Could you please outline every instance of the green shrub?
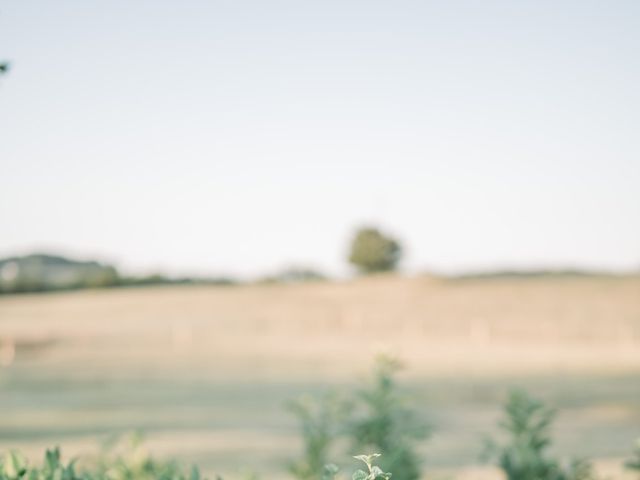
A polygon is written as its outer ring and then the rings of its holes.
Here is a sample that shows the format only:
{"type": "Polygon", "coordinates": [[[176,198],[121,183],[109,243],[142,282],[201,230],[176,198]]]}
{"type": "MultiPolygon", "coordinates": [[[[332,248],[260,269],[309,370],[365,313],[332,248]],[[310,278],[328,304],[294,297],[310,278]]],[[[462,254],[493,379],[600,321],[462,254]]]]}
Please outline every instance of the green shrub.
{"type": "Polygon", "coordinates": [[[506,435],[506,440],[501,445],[490,440],[487,450],[488,455],[495,458],[499,467],[503,470],[508,480],[585,480],[593,478],[592,469],[590,463],[582,460],[574,460],[565,466],[555,458],[549,455],[548,448],[551,444],[550,428],[554,417],[554,412],[538,400],[521,391],[513,391],[510,396],[504,408],[504,416],[499,425],[506,435]]]}
{"type": "Polygon", "coordinates": [[[376,361],[371,381],[351,399],[340,399],[334,393],[314,400],[309,397],[292,405],[293,411],[300,420],[301,430],[304,443],[304,452],[302,458],[290,465],[290,470],[299,480],[320,479],[322,466],[327,463],[328,458],[335,458],[336,452],[331,449],[336,443],[341,442],[348,444],[352,451],[378,451],[383,454],[381,468],[394,472],[394,479],[403,480],[417,480],[421,475],[421,460],[416,451],[416,442],[427,437],[428,430],[415,411],[407,406],[404,399],[397,391],[395,375],[401,366],[397,360],[386,356],[379,356],[376,361]]]}
{"type": "Polygon", "coordinates": [[[638,471],[640,474],[640,439],[638,439],[636,443],[634,454],[633,458],[629,460],[625,463],[625,465],[628,469],[638,471]]]}
{"type": "Polygon", "coordinates": [[[24,456],[18,452],[13,451],[6,453],[4,457],[0,462],[0,480],[79,480],[104,478],[97,475],[80,475],[76,473],[74,462],[71,462],[65,465],[61,461],[59,448],[46,451],[43,465],[40,467],[31,467],[24,456]]]}
{"type": "Polygon", "coordinates": [[[308,396],[304,396],[290,404],[290,409],[297,417],[300,423],[302,439],[304,444],[302,458],[289,464],[289,471],[297,478],[301,480],[319,480],[327,476],[328,472],[326,467],[332,454],[331,450],[336,440],[342,432],[341,428],[350,409],[350,403],[333,392],[328,393],[318,399],[308,396]]]}
{"type": "Polygon", "coordinates": [[[380,451],[383,455],[381,468],[392,471],[396,480],[417,480],[421,475],[421,460],[416,451],[416,443],[428,437],[429,430],[426,425],[418,416],[415,410],[406,404],[405,399],[398,393],[395,381],[395,375],[402,367],[398,360],[387,356],[379,356],[376,361],[371,383],[358,392],[354,417],[350,425],[349,432],[355,451],[380,451]]]}
{"type": "Polygon", "coordinates": [[[142,447],[139,441],[135,441],[123,455],[103,454],[93,461],[88,461],[84,466],[79,466],[77,460],[66,463],[62,462],[59,448],[46,451],[44,461],[41,466],[31,466],[23,455],[14,451],[8,452],[0,462],[0,480],[202,480],[197,468],[193,467],[189,470],[182,468],[178,463],[171,461],[159,461],[150,457],[142,447]]]}
{"type": "MultiPolygon", "coordinates": [[[[135,441],[132,449],[122,456],[101,455],[100,460],[83,469],[76,468],[76,460],[66,463],[62,462],[59,448],[46,451],[44,461],[41,466],[31,466],[23,455],[15,451],[8,452],[0,461],[0,480],[157,480],[202,480],[197,468],[193,468],[188,472],[174,462],[160,462],[149,457],[142,447],[139,441],[135,441]]],[[[373,463],[374,459],[380,456],[379,454],[354,456],[368,466],[366,471],[358,470],[352,475],[352,480],[390,480],[391,474],[385,472],[373,463]]],[[[318,473],[325,473],[320,477],[324,480],[333,480],[339,468],[332,463],[320,468],[318,473]]]]}

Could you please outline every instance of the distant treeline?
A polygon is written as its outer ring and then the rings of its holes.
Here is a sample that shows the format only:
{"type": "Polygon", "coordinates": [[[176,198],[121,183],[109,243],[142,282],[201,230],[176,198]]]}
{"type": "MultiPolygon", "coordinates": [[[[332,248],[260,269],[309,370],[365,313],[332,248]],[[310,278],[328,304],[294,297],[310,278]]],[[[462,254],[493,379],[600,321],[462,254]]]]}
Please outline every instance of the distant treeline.
{"type": "MultiPolygon", "coordinates": [[[[157,285],[234,285],[246,282],[226,276],[216,277],[171,277],[159,274],[140,276],[122,275],[114,266],[96,261],[83,261],[56,255],[39,253],[0,259],[0,294],[28,293],[96,288],[148,286],[157,285]]],[[[250,283],[269,284],[285,284],[327,280],[326,276],[316,270],[305,267],[292,267],[258,278],[250,283]]]]}
{"type": "MultiPolygon", "coordinates": [[[[114,266],[96,261],[83,261],[50,254],[33,254],[29,255],[0,259],[0,294],[27,293],[95,288],[198,284],[203,285],[234,285],[247,283],[270,284],[287,284],[330,280],[328,276],[312,268],[306,267],[293,267],[260,277],[252,281],[243,281],[228,276],[214,277],[171,277],[159,274],[140,276],[122,275],[114,266]]],[[[453,281],[478,280],[508,280],[544,278],[566,278],[604,276],[622,276],[613,272],[567,269],[565,270],[514,270],[484,271],[455,275],[435,275],[440,278],[453,281]]]]}
{"type": "Polygon", "coordinates": [[[44,254],[33,254],[25,256],[6,258],[0,260],[0,294],[17,293],[25,293],[95,288],[138,286],[175,284],[205,284],[228,285],[236,283],[233,279],[224,277],[216,278],[193,278],[189,277],[175,278],[157,274],[145,276],[122,276],[114,266],[94,261],[81,261],[54,255],[44,254]]]}
{"type": "MultiPolygon", "coordinates": [[[[602,270],[560,269],[540,269],[518,270],[500,270],[478,271],[446,276],[447,279],[456,280],[511,280],[515,279],[556,278],[599,277],[615,277],[626,276],[621,273],[602,270]]],[[[633,272],[629,275],[636,275],[633,272]]]]}

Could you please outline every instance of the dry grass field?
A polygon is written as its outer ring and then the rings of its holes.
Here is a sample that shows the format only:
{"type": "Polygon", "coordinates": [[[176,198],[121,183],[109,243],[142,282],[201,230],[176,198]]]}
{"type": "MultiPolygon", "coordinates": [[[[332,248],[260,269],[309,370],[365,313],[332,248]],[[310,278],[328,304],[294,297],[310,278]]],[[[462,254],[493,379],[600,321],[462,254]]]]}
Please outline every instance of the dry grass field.
{"type": "MultiPolygon", "coordinates": [[[[150,447],[162,454],[177,455],[226,472],[235,472],[248,454],[256,468],[277,472],[298,447],[295,423],[283,408],[286,400],[305,392],[317,392],[330,387],[349,388],[364,376],[375,352],[383,349],[400,356],[408,366],[402,382],[437,431],[424,447],[428,465],[439,472],[476,464],[482,434],[492,432],[503,395],[511,385],[522,385],[561,408],[557,426],[558,448],[561,452],[602,457],[605,468],[612,468],[640,434],[640,278],[585,277],[473,280],[445,280],[422,277],[404,278],[383,276],[347,282],[229,287],[191,286],[119,289],[0,297],[0,449],[14,445],[33,453],[46,445],[60,443],[73,453],[94,447],[98,438],[136,428],[148,433],[150,447]]],[[[459,470],[467,478],[477,478],[481,471],[459,470]]]]}

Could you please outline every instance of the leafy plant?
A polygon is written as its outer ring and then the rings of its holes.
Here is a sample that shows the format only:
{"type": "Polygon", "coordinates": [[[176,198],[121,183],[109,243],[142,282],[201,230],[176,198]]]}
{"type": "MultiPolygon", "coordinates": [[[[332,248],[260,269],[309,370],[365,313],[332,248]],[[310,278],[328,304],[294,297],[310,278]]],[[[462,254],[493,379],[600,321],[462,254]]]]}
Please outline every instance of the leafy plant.
{"type": "Polygon", "coordinates": [[[90,462],[82,469],[76,467],[76,460],[66,463],[62,462],[59,448],[47,450],[42,466],[30,466],[25,457],[17,452],[8,452],[0,462],[0,480],[202,480],[197,468],[193,467],[189,470],[182,469],[176,462],[165,462],[152,459],[139,445],[122,455],[103,455],[96,461],[90,462]]]}
{"type": "Polygon", "coordinates": [[[66,465],[62,464],[60,458],[60,450],[56,448],[46,451],[43,467],[37,468],[31,468],[23,455],[14,451],[5,454],[4,459],[0,461],[0,480],[18,480],[22,479],[29,480],[81,480],[80,476],[76,474],[73,461],[66,465]]]}
{"type": "Polygon", "coordinates": [[[98,475],[107,480],[200,480],[200,473],[197,467],[193,466],[189,469],[185,469],[177,462],[173,460],[163,461],[152,457],[144,445],[142,435],[135,433],[122,441],[109,442],[95,464],[95,471],[98,475]]]}
{"type": "Polygon", "coordinates": [[[23,455],[15,451],[9,451],[0,462],[0,480],[16,480],[21,478],[27,473],[27,462],[23,455]]]}
{"type": "Polygon", "coordinates": [[[379,467],[373,464],[374,459],[381,456],[381,454],[375,453],[368,455],[358,455],[353,457],[364,462],[367,467],[367,471],[361,470],[362,469],[356,470],[352,476],[352,480],[374,480],[378,479],[389,480],[392,474],[385,472],[379,467]]]}
{"type": "MultiPolygon", "coordinates": [[[[368,455],[359,455],[352,457],[365,463],[367,470],[357,469],[352,476],[352,480],[375,480],[380,479],[385,480],[389,480],[392,475],[391,473],[385,472],[379,467],[373,464],[375,458],[382,456],[379,454],[376,453],[368,455]]],[[[339,468],[334,464],[327,464],[324,468],[323,480],[335,480],[339,468]]]]}
{"type": "Polygon", "coordinates": [[[638,471],[640,474],[640,439],[636,440],[636,444],[633,458],[624,463],[626,464],[625,465],[628,469],[638,471]]]}
{"type": "Polygon", "coordinates": [[[393,472],[397,480],[417,480],[421,475],[421,460],[416,451],[416,443],[428,436],[429,430],[414,410],[407,405],[403,397],[398,394],[394,376],[403,367],[397,359],[383,355],[377,357],[371,383],[358,393],[354,418],[350,424],[349,433],[355,450],[376,450],[384,454],[384,458],[381,462],[382,468],[393,472]]]}
{"type": "Polygon", "coordinates": [[[334,465],[328,463],[331,448],[341,432],[341,427],[350,409],[350,403],[331,391],[318,399],[308,396],[304,396],[290,404],[290,410],[298,417],[301,427],[302,439],[304,444],[302,458],[290,464],[289,469],[294,476],[300,480],[319,479],[329,476],[334,465]]]}
{"type": "Polygon", "coordinates": [[[303,457],[290,465],[290,471],[300,480],[319,480],[323,477],[322,468],[330,457],[334,457],[333,446],[340,441],[344,441],[351,446],[352,451],[378,451],[384,454],[381,468],[394,472],[394,478],[401,480],[417,480],[421,473],[421,460],[415,450],[416,442],[427,437],[428,429],[397,391],[395,376],[401,365],[397,359],[385,355],[377,357],[371,383],[357,393],[353,399],[343,399],[334,394],[330,394],[315,400],[307,396],[291,405],[293,411],[300,420],[304,445],[303,457]]]}
{"type": "Polygon", "coordinates": [[[339,470],[338,466],[332,463],[330,464],[325,465],[323,469],[322,480],[334,480],[339,470]]]}
{"type": "MultiPolygon", "coordinates": [[[[75,460],[66,464],[62,462],[59,448],[51,449],[46,451],[43,465],[38,467],[30,466],[27,460],[21,453],[14,451],[7,452],[0,460],[0,480],[99,480],[126,479],[138,480],[142,479],[165,480],[201,480],[198,468],[193,468],[188,472],[180,468],[176,462],[158,462],[152,459],[146,454],[140,454],[140,441],[138,436],[131,441],[138,444],[127,456],[119,456],[101,457],[100,462],[94,464],[80,473],[76,473],[75,460]]],[[[355,457],[365,463],[367,470],[358,470],[352,475],[352,480],[389,480],[392,473],[387,473],[372,463],[380,454],[373,455],[359,455],[355,457]]],[[[339,468],[333,464],[326,464],[322,470],[322,480],[334,480],[339,468]]]]}
{"type": "Polygon", "coordinates": [[[361,470],[357,470],[352,474],[351,480],[375,480],[379,478],[383,480],[389,480],[391,477],[391,473],[385,472],[379,467],[373,464],[373,459],[379,457],[380,453],[373,453],[370,455],[356,455],[354,458],[363,462],[367,467],[367,471],[361,470]]]}
{"type": "Polygon", "coordinates": [[[504,472],[508,480],[585,480],[593,478],[592,468],[589,462],[582,460],[574,460],[564,467],[556,458],[549,455],[547,451],[551,443],[551,436],[550,429],[554,416],[554,411],[545,406],[542,402],[531,397],[523,391],[513,391],[510,396],[504,408],[504,418],[500,421],[499,425],[506,434],[507,438],[505,442],[501,444],[490,441],[487,447],[488,456],[496,458],[498,465],[504,472]]]}

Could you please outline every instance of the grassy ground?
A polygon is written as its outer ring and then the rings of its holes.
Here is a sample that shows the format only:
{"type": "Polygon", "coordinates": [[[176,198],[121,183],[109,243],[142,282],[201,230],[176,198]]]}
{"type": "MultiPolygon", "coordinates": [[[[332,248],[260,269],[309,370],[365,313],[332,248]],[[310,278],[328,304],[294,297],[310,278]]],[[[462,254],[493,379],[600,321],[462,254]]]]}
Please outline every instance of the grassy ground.
{"type": "MultiPolygon", "coordinates": [[[[287,399],[333,387],[349,389],[365,374],[374,351],[388,349],[406,360],[408,368],[403,380],[408,393],[435,428],[434,437],[424,447],[428,465],[435,469],[456,469],[477,463],[483,434],[493,432],[500,404],[509,386],[522,385],[561,408],[556,429],[559,452],[613,459],[624,456],[640,433],[640,278],[577,278],[447,281],[382,277],[354,282],[282,286],[224,287],[165,287],[0,297],[0,382],[0,449],[15,445],[35,454],[44,446],[60,442],[71,454],[97,447],[97,439],[133,429],[146,431],[150,447],[161,455],[178,455],[224,473],[236,472],[243,463],[276,474],[299,446],[294,422],[284,409],[287,399]]],[[[461,471],[473,479],[481,470],[461,471]]]]}

